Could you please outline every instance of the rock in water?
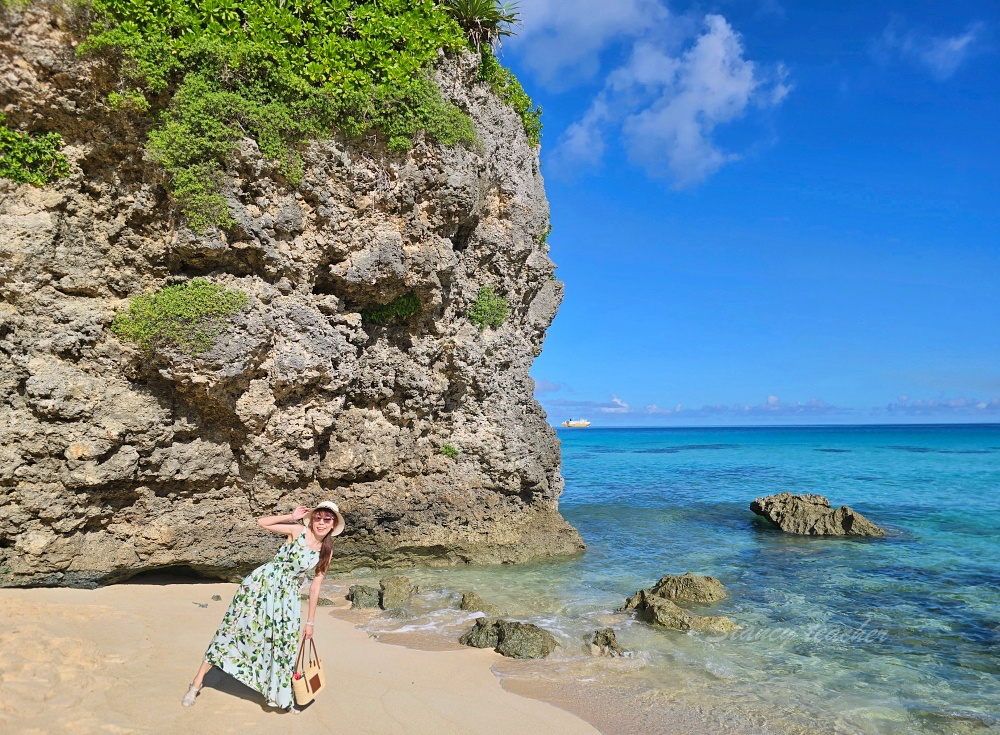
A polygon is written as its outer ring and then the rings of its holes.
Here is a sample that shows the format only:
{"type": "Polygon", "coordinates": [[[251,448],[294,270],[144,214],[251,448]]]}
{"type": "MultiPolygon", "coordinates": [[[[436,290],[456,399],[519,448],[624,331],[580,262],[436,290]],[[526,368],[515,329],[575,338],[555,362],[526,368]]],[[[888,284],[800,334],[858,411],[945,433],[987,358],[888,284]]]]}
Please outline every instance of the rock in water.
{"type": "Polygon", "coordinates": [[[624,655],[624,651],[618,643],[615,632],[612,628],[602,628],[594,631],[591,638],[590,643],[591,653],[596,656],[601,656],[618,657],[624,655]]]}
{"type": "Polygon", "coordinates": [[[781,530],[796,534],[820,536],[884,536],[885,531],[847,506],[842,506],[836,510],[831,509],[830,501],[823,496],[814,494],[795,495],[788,492],[756,499],[750,505],[750,509],[756,514],[766,518],[777,525],[781,530]]]}
{"type": "Polygon", "coordinates": [[[716,578],[709,576],[696,576],[689,572],[681,576],[673,575],[665,575],[650,589],[652,593],[666,599],[703,603],[711,603],[724,599],[727,595],[721,582],[716,578]]]}
{"type": "Polygon", "coordinates": [[[639,590],[627,599],[623,607],[617,612],[637,611],[641,617],[653,624],[684,631],[688,630],[725,633],[737,630],[739,626],[725,616],[700,616],[683,609],[674,603],[674,599],[705,603],[714,602],[725,598],[726,594],[721,582],[713,577],[701,577],[687,573],[681,576],[665,575],[651,588],[639,590]]]}
{"type": "Polygon", "coordinates": [[[739,629],[738,625],[724,615],[711,615],[707,616],[697,615],[681,608],[669,600],[656,594],[651,590],[640,590],[630,597],[619,611],[634,610],[651,623],[676,630],[693,630],[712,633],[727,633],[739,629]]]}
{"type": "Polygon", "coordinates": [[[466,592],[462,594],[462,600],[460,606],[461,610],[482,612],[491,617],[497,617],[503,614],[501,610],[496,606],[484,600],[481,596],[474,592],[466,592]]]}
{"type": "Polygon", "coordinates": [[[412,587],[408,578],[400,576],[393,576],[380,579],[380,605],[383,610],[397,609],[402,607],[408,603],[412,594],[412,587]]]}
{"type": "Polygon", "coordinates": [[[330,573],[415,564],[512,563],[582,551],[581,537],[557,512],[562,485],[558,439],[534,397],[529,370],[564,294],[543,240],[550,220],[537,149],[530,146],[519,115],[478,80],[478,53],[443,56],[434,71],[445,98],[470,114],[476,126],[477,145],[446,148],[424,139],[400,155],[335,135],[302,148],[301,183],[291,187],[251,139],[238,140],[224,190],[233,227],[196,232],[177,219],[160,170],[142,152],[150,119],[108,110],[103,72],[76,56],[71,24],[55,23],[46,3],[4,11],[0,31],[0,109],[9,109],[6,125],[62,133],[73,174],[45,187],[0,182],[0,423],[0,571],[0,585],[93,586],[168,567],[188,567],[203,575],[236,581],[273,556],[280,540],[255,526],[255,518],[333,497],[346,515],[347,530],[336,542],[330,573]],[[110,333],[113,317],[137,295],[188,280],[193,273],[250,297],[242,312],[219,322],[214,347],[194,356],[166,346],[148,355],[110,333]],[[467,314],[486,285],[509,302],[512,314],[501,326],[480,331],[467,314]],[[422,308],[383,323],[370,317],[382,307],[414,301],[422,308]],[[462,448],[457,460],[440,454],[445,444],[462,448]]]}
{"type": "Polygon", "coordinates": [[[649,589],[640,591],[627,599],[621,611],[636,609],[643,599],[641,592],[666,599],[703,603],[712,603],[726,598],[727,594],[721,582],[716,578],[709,576],[697,576],[689,572],[682,575],[665,575],[649,589]]]}
{"type": "Polygon", "coordinates": [[[476,621],[475,625],[460,638],[460,643],[473,647],[484,648],[493,648],[503,656],[521,659],[530,659],[545,658],[554,651],[558,644],[552,634],[533,624],[493,618],[481,618],[476,621]]]}
{"type": "Polygon", "coordinates": [[[647,594],[644,600],[644,606],[640,609],[645,613],[645,617],[653,624],[684,631],[691,630],[695,631],[724,633],[737,630],[738,626],[725,616],[698,616],[681,608],[671,601],[661,597],[647,594]]]}
{"type": "Polygon", "coordinates": [[[378,608],[380,601],[380,590],[373,587],[362,585],[352,585],[349,589],[347,597],[352,602],[351,609],[364,608],[378,608]]]}

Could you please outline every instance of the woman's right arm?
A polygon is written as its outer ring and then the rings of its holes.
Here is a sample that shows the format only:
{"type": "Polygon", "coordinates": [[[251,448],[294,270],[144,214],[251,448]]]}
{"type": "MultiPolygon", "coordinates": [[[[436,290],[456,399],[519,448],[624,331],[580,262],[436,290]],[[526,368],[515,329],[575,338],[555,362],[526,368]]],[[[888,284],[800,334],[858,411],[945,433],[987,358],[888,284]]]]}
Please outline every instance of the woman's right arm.
{"type": "Polygon", "coordinates": [[[262,517],[257,520],[258,525],[263,528],[272,532],[294,538],[300,534],[303,528],[299,521],[306,516],[311,509],[305,506],[299,506],[290,514],[262,517]]]}

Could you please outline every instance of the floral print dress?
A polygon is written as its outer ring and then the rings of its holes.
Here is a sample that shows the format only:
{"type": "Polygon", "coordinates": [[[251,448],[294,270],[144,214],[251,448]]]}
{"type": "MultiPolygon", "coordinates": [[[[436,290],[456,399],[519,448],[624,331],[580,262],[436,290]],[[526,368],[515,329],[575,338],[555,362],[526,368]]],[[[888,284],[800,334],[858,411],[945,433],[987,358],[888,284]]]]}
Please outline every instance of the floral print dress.
{"type": "Polygon", "coordinates": [[[303,531],[296,539],[283,544],[272,561],[259,567],[244,579],[206,652],[205,660],[264,695],[271,706],[287,708],[293,704],[292,677],[298,650],[301,613],[300,591],[307,571],[316,565],[319,559],[319,552],[311,549],[305,544],[305,535],[303,531]]]}

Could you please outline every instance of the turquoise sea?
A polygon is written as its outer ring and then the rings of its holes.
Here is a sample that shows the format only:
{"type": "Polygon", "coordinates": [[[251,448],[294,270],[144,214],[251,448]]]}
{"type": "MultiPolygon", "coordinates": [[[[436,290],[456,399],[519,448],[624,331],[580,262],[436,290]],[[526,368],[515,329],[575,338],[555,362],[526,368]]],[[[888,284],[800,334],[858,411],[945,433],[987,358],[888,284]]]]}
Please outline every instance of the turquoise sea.
{"type": "Polygon", "coordinates": [[[559,508],[586,540],[588,551],[574,560],[525,566],[414,571],[410,576],[432,590],[421,596],[416,614],[404,621],[375,620],[372,631],[452,636],[469,626],[469,616],[443,606],[459,590],[474,589],[519,619],[531,620],[556,632],[562,647],[543,662],[501,662],[494,668],[510,689],[543,695],[590,718],[603,732],[836,733],[1000,733],[1000,425],[670,429],[593,429],[560,431],[566,487],[559,508]],[[720,577],[731,597],[711,607],[691,607],[697,613],[727,615],[742,627],[737,635],[721,636],[657,630],[614,612],[628,595],[667,574],[689,572],[720,577]],[[781,533],[748,511],[753,498],[783,491],[824,494],[834,506],[849,505],[889,531],[885,539],[810,538],[781,533]],[[610,625],[633,655],[625,659],[593,659],[582,644],[589,631],[610,625]]]}

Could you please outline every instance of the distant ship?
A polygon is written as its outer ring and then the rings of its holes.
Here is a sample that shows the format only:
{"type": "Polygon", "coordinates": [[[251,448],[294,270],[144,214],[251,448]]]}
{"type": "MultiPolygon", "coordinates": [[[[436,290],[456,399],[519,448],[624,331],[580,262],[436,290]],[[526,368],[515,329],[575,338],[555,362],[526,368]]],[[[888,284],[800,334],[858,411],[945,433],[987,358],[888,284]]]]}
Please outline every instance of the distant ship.
{"type": "Polygon", "coordinates": [[[570,419],[563,422],[561,427],[576,428],[585,428],[591,426],[591,421],[584,419],[570,419]]]}

